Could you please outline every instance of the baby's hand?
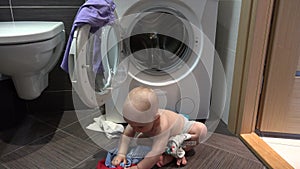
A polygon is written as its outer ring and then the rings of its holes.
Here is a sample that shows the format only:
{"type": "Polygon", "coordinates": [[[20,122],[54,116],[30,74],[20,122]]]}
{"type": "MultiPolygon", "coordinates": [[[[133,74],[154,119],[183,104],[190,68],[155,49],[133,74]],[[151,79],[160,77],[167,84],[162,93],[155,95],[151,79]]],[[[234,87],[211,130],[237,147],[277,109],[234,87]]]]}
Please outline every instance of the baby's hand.
{"type": "Polygon", "coordinates": [[[125,165],[127,161],[126,162],[126,158],[125,155],[117,154],[119,155],[116,155],[113,159],[111,163],[113,164],[111,165],[118,166],[122,161],[124,164],[125,165]]]}

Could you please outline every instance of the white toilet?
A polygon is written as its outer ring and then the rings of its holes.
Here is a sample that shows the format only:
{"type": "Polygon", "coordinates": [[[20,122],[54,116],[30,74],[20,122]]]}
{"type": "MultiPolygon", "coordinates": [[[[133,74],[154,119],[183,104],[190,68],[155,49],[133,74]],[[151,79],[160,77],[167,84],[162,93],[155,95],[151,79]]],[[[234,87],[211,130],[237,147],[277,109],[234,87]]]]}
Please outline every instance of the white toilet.
{"type": "Polygon", "coordinates": [[[11,76],[18,94],[20,98],[28,100],[34,99],[40,96],[41,92],[48,86],[48,74],[53,68],[55,66],[61,55],[64,47],[65,39],[65,34],[63,22],[21,21],[15,22],[0,22],[0,74],[11,76]]]}

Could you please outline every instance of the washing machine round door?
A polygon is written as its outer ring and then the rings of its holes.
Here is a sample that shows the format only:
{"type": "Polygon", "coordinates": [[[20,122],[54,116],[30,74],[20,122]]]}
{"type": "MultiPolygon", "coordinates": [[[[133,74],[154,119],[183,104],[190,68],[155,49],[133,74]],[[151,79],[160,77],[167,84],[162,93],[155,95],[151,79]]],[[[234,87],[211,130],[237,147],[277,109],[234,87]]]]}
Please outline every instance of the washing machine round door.
{"type": "Polygon", "coordinates": [[[163,86],[178,82],[192,72],[200,60],[200,57],[202,53],[203,39],[201,28],[201,24],[195,25],[191,22],[189,20],[188,16],[192,16],[187,9],[184,13],[164,4],[157,6],[146,6],[143,4],[139,4],[127,10],[129,11],[120,20],[122,27],[126,28],[125,37],[123,41],[125,53],[129,58],[130,65],[128,74],[133,78],[143,84],[154,86],[163,86]]]}
{"type": "Polygon", "coordinates": [[[69,58],[69,71],[73,89],[74,89],[79,97],[86,106],[93,108],[103,105],[105,102],[105,98],[109,95],[112,88],[112,83],[116,86],[126,79],[127,73],[126,65],[119,63],[122,56],[120,50],[120,39],[118,25],[119,24],[115,23],[110,25],[107,25],[95,31],[87,24],[77,28],[74,33],[69,58]]]}

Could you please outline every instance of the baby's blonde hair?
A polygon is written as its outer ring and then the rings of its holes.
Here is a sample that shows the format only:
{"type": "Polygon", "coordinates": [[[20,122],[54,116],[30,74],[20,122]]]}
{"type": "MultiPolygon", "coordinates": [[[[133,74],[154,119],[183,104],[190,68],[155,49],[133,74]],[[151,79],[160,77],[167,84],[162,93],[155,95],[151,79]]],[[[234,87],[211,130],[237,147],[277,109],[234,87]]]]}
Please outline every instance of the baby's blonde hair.
{"type": "Polygon", "coordinates": [[[154,119],[158,111],[158,99],[155,92],[152,89],[142,86],[134,88],[130,91],[125,101],[123,109],[123,114],[125,118],[131,120],[142,123],[149,122],[154,119]],[[136,114],[131,114],[134,113],[136,114]]]}

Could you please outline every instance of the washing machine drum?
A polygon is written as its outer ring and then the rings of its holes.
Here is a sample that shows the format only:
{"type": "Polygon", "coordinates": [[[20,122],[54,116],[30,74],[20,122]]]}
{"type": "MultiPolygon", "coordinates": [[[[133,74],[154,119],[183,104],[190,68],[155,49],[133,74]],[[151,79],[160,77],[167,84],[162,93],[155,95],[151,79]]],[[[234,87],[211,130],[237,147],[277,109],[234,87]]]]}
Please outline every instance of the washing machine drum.
{"type": "Polygon", "coordinates": [[[186,44],[189,40],[188,34],[188,30],[179,18],[173,15],[165,13],[160,13],[157,12],[153,13],[147,13],[145,16],[141,16],[131,28],[131,34],[128,40],[124,40],[125,46],[125,50],[128,50],[133,56],[131,60],[138,68],[146,73],[153,75],[160,75],[173,72],[180,68],[180,65],[189,59],[191,51],[186,44]],[[177,35],[173,37],[167,35],[171,33],[177,35]],[[165,33],[167,29],[170,33],[165,33]]]}
{"type": "Polygon", "coordinates": [[[126,13],[124,17],[120,18],[119,22],[123,32],[122,39],[123,37],[122,44],[123,48],[122,50],[129,59],[130,66],[128,70],[132,77],[133,78],[143,83],[148,83],[155,86],[159,86],[161,84],[168,84],[175,83],[187,76],[196,66],[199,63],[203,44],[203,37],[200,24],[197,26],[193,25],[182,13],[171,8],[163,7],[151,7],[141,10],[139,8],[128,10],[133,13],[126,13]],[[160,77],[156,79],[157,76],[161,76],[160,77]],[[161,83],[158,81],[164,81],[161,83]]]}

